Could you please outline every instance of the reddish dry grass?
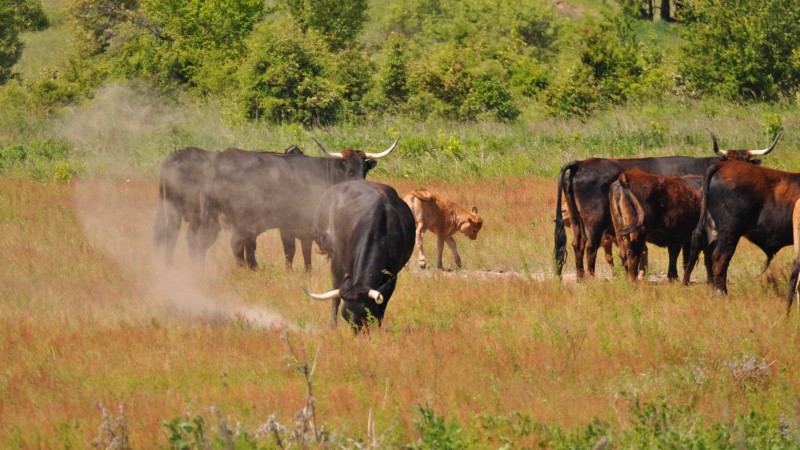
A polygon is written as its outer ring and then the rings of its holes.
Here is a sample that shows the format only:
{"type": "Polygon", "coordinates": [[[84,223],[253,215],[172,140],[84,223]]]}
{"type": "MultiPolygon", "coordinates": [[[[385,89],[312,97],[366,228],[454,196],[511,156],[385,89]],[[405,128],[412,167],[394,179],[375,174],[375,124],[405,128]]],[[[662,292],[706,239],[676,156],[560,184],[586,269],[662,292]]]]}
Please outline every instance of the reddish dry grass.
{"type": "MultiPolygon", "coordinates": [[[[329,306],[305,299],[297,285],[323,289],[329,286],[327,263],[317,255],[313,274],[285,273],[277,232],[268,232],[259,239],[259,272],[236,269],[224,237],[213,247],[205,272],[190,269],[183,238],[177,248],[178,270],[164,270],[162,256],[151,248],[151,230],[156,208],[155,183],[148,179],[125,182],[83,181],[64,186],[0,180],[0,251],[4,261],[0,281],[0,447],[88,446],[102,421],[97,400],[116,412],[116,404],[125,403],[131,442],[137,449],[165,446],[161,423],[188,412],[213,417],[206,407],[215,404],[232,423],[240,421],[252,431],[272,413],[285,424],[304,403],[304,380],[284,362],[286,347],[277,329],[262,330],[237,320],[219,320],[218,314],[258,315],[297,327],[288,336],[307,359],[319,347],[315,384],[319,421],[347,435],[364,437],[369,409],[377,417],[379,430],[395,425],[394,439],[401,443],[415,440],[415,405],[427,405],[471,428],[477,414],[506,415],[518,410],[535,420],[567,427],[583,426],[596,417],[622,426],[629,422],[624,391],[649,399],[664,397],[681,405],[693,404],[714,420],[730,420],[734,414],[753,408],[780,410],[795,402],[799,385],[796,316],[785,321],[781,294],[787,255],[781,254],[768,277],[752,282],[763,257],[747,244],[733,258],[731,296],[712,296],[702,283],[686,288],[659,282],[633,286],[623,279],[594,280],[579,284],[529,278],[534,273],[550,274],[555,179],[514,178],[458,184],[431,183],[423,187],[450,196],[465,207],[477,206],[486,223],[476,242],[457,238],[466,269],[453,272],[421,271],[412,264],[401,274],[383,329],[368,336],[353,336],[349,329],[327,330],[329,306]],[[772,362],[764,386],[754,388],[734,380],[726,362],[751,354],[772,362]],[[485,274],[485,270],[516,271],[518,275],[485,274]]],[[[656,249],[651,265],[662,272],[666,266],[665,251],[656,249]]],[[[417,185],[391,181],[401,195],[417,185]]],[[[453,267],[448,253],[444,265],[453,267]]]]}

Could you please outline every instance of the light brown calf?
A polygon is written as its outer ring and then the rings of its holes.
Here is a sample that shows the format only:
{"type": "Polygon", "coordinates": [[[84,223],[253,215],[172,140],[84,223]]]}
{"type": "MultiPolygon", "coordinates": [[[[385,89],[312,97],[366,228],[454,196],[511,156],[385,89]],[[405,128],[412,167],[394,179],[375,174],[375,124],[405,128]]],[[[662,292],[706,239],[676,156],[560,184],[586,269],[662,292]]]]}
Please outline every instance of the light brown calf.
{"type": "Polygon", "coordinates": [[[450,248],[457,266],[461,267],[462,263],[453,236],[459,230],[472,240],[476,239],[477,235],[483,224],[482,219],[477,213],[477,208],[473,206],[471,213],[445,196],[436,195],[425,189],[411,190],[403,199],[412,210],[416,224],[416,245],[419,250],[419,264],[421,268],[426,268],[426,259],[423,248],[423,233],[428,230],[434,233],[438,238],[437,247],[437,268],[442,268],[442,256],[444,243],[450,248]]]}

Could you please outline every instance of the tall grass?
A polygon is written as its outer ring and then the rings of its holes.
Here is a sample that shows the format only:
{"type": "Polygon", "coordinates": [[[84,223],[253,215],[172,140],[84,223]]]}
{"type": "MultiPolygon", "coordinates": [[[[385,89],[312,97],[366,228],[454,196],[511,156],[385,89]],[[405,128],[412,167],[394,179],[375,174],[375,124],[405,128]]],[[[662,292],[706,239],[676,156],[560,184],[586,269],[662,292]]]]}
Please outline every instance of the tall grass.
{"type": "MultiPolygon", "coordinates": [[[[457,272],[421,271],[411,264],[401,274],[382,329],[367,336],[355,336],[345,328],[327,330],[328,306],[307,300],[297,285],[325,288],[330,282],[325,260],[316,255],[312,274],[285,273],[277,232],[267,232],[259,240],[259,272],[236,269],[224,236],[215,244],[203,272],[190,266],[184,240],[179,243],[177,269],[165,270],[162,257],[151,248],[151,229],[156,207],[156,185],[150,177],[113,181],[74,180],[66,185],[0,179],[0,250],[5,258],[0,277],[0,447],[88,446],[97,433],[103,419],[95,404],[124,405],[129,439],[134,449],[167,446],[161,422],[188,414],[214,418],[208,407],[215,406],[222,418],[252,431],[272,414],[285,424],[305,402],[305,381],[284,363],[280,327],[285,326],[303,357],[319,347],[314,385],[318,421],[341,435],[364,439],[369,410],[388,447],[412,443],[425,432],[457,431],[472,444],[493,446],[501,433],[515,445],[531,444],[544,435],[553,443],[559,433],[581,433],[597,419],[607,425],[604,433],[619,443],[640,424],[637,414],[664,399],[668,408],[685,408],[684,418],[726,426],[753,412],[770,424],[786,421],[789,432],[797,434],[798,358],[793,348],[799,336],[796,316],[786,319],[781,298],[789,249],[779,254],[767,275],[755,280],[763,257],[753,246],[742,244],[733,261],[729,297],[711,295],[699,273],[697,284],[687,288],[658,281],[634,285],[602,268],[600,279],[577,284],[549,277],[554,193],[552,178],[523,177],[423,184],[432,190],[452,194],[461,205],[478,205],[486,224],[477,241],[458,240],[465,268],[457,272]],[[512,433],[497,423],[504,418],[538,423],[537,434],[512,433]]],[[[651,265],[656,272],[666,270],[665,251],[654,250],[651,265]]],[[[420,184],[396,178],[380,178],[403,192],[420,184]]],[[[690,428],[675,422],[672,429],[690,432],[690,428]]],[[[445,267],[454,266],[446,253],[445,267]]]]}

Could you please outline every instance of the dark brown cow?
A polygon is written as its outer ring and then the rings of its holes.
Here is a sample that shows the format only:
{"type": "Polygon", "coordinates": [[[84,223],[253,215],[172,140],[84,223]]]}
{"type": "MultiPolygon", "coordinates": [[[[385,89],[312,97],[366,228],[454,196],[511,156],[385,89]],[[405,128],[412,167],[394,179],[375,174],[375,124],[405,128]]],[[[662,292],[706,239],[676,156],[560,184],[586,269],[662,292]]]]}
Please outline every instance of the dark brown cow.
{"type": "Polygon", "coordinates": [[[317,300],[332,300],[330,324],[334,328],[340,301],[344,301],[341,316],[358,331],[373,320],[380,326],[388,303],[395,289],[398,274],[408,261],[413,251],[415,238],[415,223],[410,209],[390,186],[361,180],[342,183],[333,186],[322,195],[314,214],[313,225],[315,239],[321,251],[330,257],[333,290],[324,294],[313,294],[304,288],[306,294],[317,300]]]}
{"type": "Polygon", "coordinates": [[[779,134],[769,147],[762,150],[719,150],[716,139],[712,132],[713,147],[716,157],[698,158],[678,156],[664,157],[612,159],[594,158],[571,162],[562,167],[558,179],[557,202],[554,241],[554,253],[557,275],[561,274],[566,253],[566,238],[561,210],[562,192],[565,193],[570,215],[574,237],[573,243],[577,275],[579,279],[585,275],[584,264],[584,254],[590,275],[594,275],[597,250],[602,237],[612,225],[610,216],[608,194],[610,186],[623,171],[636,169],[646,172],[664,176],[703,175],[710,165],[721,160],[730,159],[748,160],[753,157],[766,155],[774,149],[779,134]]]}
{"type": "Polygon", "coordinates": [[[688,282],[699,252],[704,249],[710,256],[710,283],[712,288],[723,293],[727,293],[727,273],[730,262],[740,239],[744,237],[760,248],[766,254],[765,271],[777,251],[793,242],[792,214],[795,203],[800,196],[800,173],[782,171],[736,161],[726,161],[711,165],[703,181],[703,208],[692,238],[690,260],[684,275],[684,284],[688,282]]]}
{"type": "Polygon", "coordinates": [[[638,278],[640,258],[647,242],[663,247],[667,247],[669,255],[668,279],[673,280],[678,277],[677,266],[678,253],[683,250],[684,270],[686,266],[692,232],[698,221],[701,207],[701,192],[702,176],[666,177],[633,170],[623,172],[610,187],[609,194],[610,210],[615,236],[629,276],[633,281],[638,278]]]}
{"type": "Polygon", "coordinates": [[[347,150],[340,153],[329,152],[321,143],[314,140],[328,157],[312,157],[304,155],[278,155],[230,149],[220,153],[214,160],[214,175],[205,204],[203,223],[212,223],[221,213],[225,216],[231,232],[230,244],[238,265],[246,265],[252,269],[258,268],[255,256],[257,236],[268,229],[279,228],[286,244],[285,237],[297,238],[304,242],[313,241],[312,224],[314,208],[325,190],[335,184],[351,180],[363,180],[369,170],[376,166],[378,159],[391,153],[396,147],[397,140],[386,150],[380,153],[367,153],[360,151],[347,150]]]}

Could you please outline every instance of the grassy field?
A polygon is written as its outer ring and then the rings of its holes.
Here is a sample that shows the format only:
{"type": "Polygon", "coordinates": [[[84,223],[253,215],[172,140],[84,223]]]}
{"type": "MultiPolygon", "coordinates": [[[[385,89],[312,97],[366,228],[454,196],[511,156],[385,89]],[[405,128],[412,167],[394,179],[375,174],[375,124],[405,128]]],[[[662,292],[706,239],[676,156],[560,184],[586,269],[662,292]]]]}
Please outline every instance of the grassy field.
{"type": "MultiPolygon", "coordinates": [[[[162,421],[205,416],[209,435],[220,421],[253,433],[273,414],[277,421],[292,427],[295,413],[306,404],[306,382],[284,359],[291,343],[300,361],[317,363],[313,379],[317,422],[338,436],[364,441],[382,433],[382,446],[398,447],[435,432],[444,435],[458,424],[466,446],[498,447],[506,440],[513,446],[554,445],[552,427],[581,435],[596,419],[608,425],[603,433],[624,448],[623,434],[642,428],[644,406],[662,405],[663,417],[647,433],[662,429],[692,437],[707,424],[735,424],[741,415],[763,414],[777,431],[779,419],[796,439],[800,418],[797,413],[799,324],[796,313],[786,320],[782,298],[790,250],[781,252],[766,275],[756,279],[763,256],[749,244],[742,244],[732,264],[729,297],[710,294],[701,270],[697,284],[687,287],[656,281],[633,285],[602,266],[600,279],[578,284],[553,278],[550,266],[555,179],[529,176],[455,183],[429,182],[424,186],[478,207],[486,223],[477,241],[458,240],[466,268],[454,271],[419,270],[411,263],[401,274],[382,329],[367,336],[355,336],[346,328],[327,330],[329,307],[304,298],[299,283],[321,291],[330,285],[326,261],[315,255],[313,274],[285,272],[277,232],[266,232],[259,240],[259,272],[235,269],[224,235],[213,248],[204,271],[190,266],[184,241],[179,242],[177,267],[168,269],[151,245],[151,230],[157,204],[156,183],[142,176],[125,180],[84,179],[65,184],[0,180],[0,252],[4,260],[0,287],[0,448],[87,447],[99,434],[103,418],[98,401],[115,417],[121,404],[132,448],[167,447],[162,421]],[[368,434],[368,415],[374,417],[374,434],[368,434]],[[423,411],[435,415],[427,423],[423,411]]],[[[654,276],[666,269],[665,251],[652,251],[654,276]]],[[[416,182],[381,179],[405,194],[416,182]]],[[[435,243],[429,238],[429,259],[435,243]]],[[[454,265],[446,253],[445,266],[454,265]]]]}
{"type": "MultiPolygon", "coordinates": [[[[707,128],[717,133],[722,148],[764,148],[779,128],[785,133],[765,166],[800,171],[797,103],[735,105],[715,100],[682,100],[665,95],[663,101],[618,107],[585,119],[550,119],[530,104],[515,123],[458,123],[386,117],[377,122],[317,129],[238,122],[224,106],[180,95],[165,101],[140,84],[102,86],[91,98],[49,115],[29,108],[17,87],[0,90],[0,104],[13,105],[0,118],[0,448],[103,448],[124,434],[130,448],[201,448],[201,433],[213,448],[250,447],[323,446],[292,434],[308,424],[296,416],[309,400],[307,380],[296,366],[311,365],[315,424],[325,429],[328,445],[357,448],[590,448],[607,438],[609,448],[797,448],[800,444],[800,321],[795,310],[787,319],[783,302],[791,249],[779,253],[766,273],[759,275],[764,256],[748,242],[740,244],[729,271],[729,296],[711,294],[701,269],[689,288],[665,282],[666,251],[652,249],[650,281],[634,285],[601,263],[598,278],[576,284],[571,253],[563,281],[552,276],[556,173],[566,161],[596,156],[708,155],[712,150],[707,128]],[[328,330],[329,305],[306,299],[299,285],[320,291],[330,287],[328,262],[315,254],[313,273],[286,272],[277,231],[259,237],[259,271],[236,269],[224,233],[213,247],[202,270],[190,264],[182,234],[175,267],[165,268],[162,253],[152,248],[159,164],[170,151],[190,145],[219,150],[229,146],[276,151],[295,143],[317,156],[311,136],[334,148],[381,150],[401,135],[399,149],[369,176],[395,187],[401,195],[418,186],[449,195],[467,208],[476,205],[485,221],[477,241],[456,238],[465,267],[456,271],[446,249],[445,271],[417,269],[415,253],[400,277],[382,329],[358,337],[345,327],[328,330]]],[[[25,81],[64,62],[70,53],[64,0],[45,0],[52,27],[42,33],[25,33],[26,50],[16,69],[25,81]]],[[[554,1],[564,16],[597,15],[617,2],[554,1]]],[[[666,23],[652,38],[674,46],[666,23]]],[[[426,239],[428,262],[434,258],[435,241],[426,239]]],[[[389,2],[375,1],[373,11],[388,8],[389,2]]]]}

